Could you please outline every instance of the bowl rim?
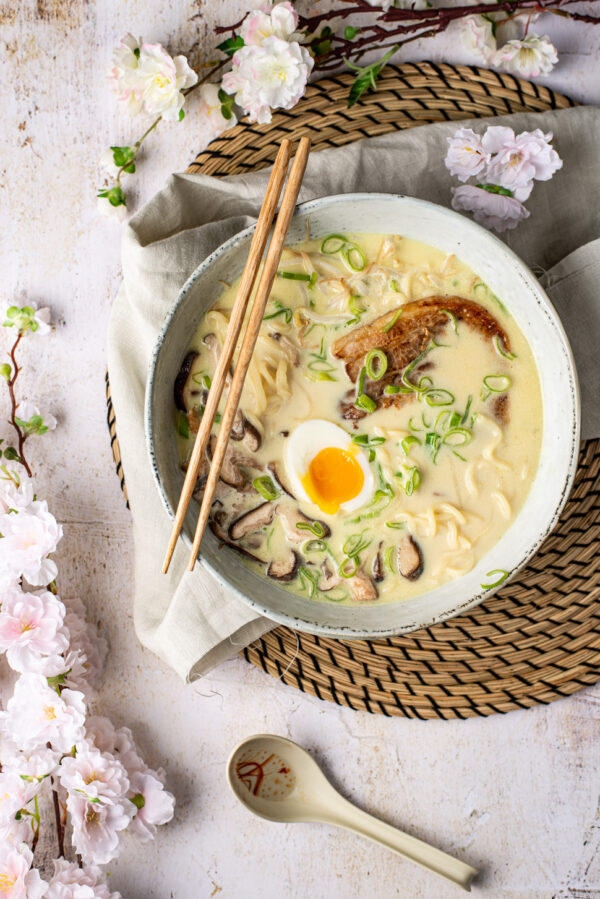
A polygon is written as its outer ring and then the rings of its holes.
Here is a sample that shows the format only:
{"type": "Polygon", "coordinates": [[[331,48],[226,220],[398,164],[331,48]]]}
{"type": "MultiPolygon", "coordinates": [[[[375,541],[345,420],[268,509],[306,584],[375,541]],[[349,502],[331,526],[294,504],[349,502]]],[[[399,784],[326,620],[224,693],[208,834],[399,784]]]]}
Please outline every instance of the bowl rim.
{"type": "MultiPolygon", "coordinates": [[[[200,553],[198,559],[221,586],[229,591],[257,613],[278,624],[318,636],[341,639],[382,639],[422,630],[451,619],[476,607],[511,582],[537,552],[554,528],[570,495],[577,469],[580,443],[581,414],[580,391],[576,366],[571,346],[561,319],[546,292],[526,263],[506,244],[497,236],[465,216],[445,206],[408,195],[379,192],[354,192],[321,196],[298,204],[293,215],[307,215],[322,206],[336,203],[378,200],[382,202],[406,201],[447,216],[485,235],[513,263],[514,267],[535,284],[548,316],[562,341],[571,376],[569,383],[572,415],[569,425],[571,436],[568,467],[563,480],[559,499],[550,518],[542,530],[537,531],[526,552],[504,581],[497,586],[482,589],[448,610],[432,616],[416,626],[409,625],[363,630],[355,627],[321,624],[267,608],[234,585],[200,553]]],[[[158,359],[171,324],[195,284],[220,256],[252,235],[256,226],[256,222],[234,234],[211,252],[198,266],[185,282],[168,312],[155,341],[149,364],[144,406],[144,425],[146,446],[156,487],[169,518],[173,521],[175,513],[161,479],[154,441],[153,416],[153,399],[156,381],[155,376],[158,359]]],[[[193,543],[183,529],[179,535],[190,550],[193,543]]]]}

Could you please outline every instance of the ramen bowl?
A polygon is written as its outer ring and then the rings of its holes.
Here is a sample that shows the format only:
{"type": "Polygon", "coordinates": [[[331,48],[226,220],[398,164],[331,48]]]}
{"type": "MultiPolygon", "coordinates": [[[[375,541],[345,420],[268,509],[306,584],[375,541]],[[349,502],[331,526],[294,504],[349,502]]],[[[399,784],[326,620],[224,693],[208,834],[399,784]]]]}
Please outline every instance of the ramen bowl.
{"type": "MultiPolygon", "coordinates": [[[[573,357],[558,315],[533,274],[505,244],[477,224],[448,209],[414,198],[384,194],[348,194],[317,199],[298,206],[287,237],[290,244],[304,240],[308,220],[311,237],[318,238],[348,230],[387,234],[400,234],[453,254],[473,270],[501,300],[528,342],[537,365],[542,397],[543,422],[539,463],[524,503],[507,531],[467,574],[416,596],[378,603],[339,605],[297,595],[249,568],[234,549],[222,544],[208,529],[201,544],[201,560],[214,577],[259,614],[302,631],[340,638],[382,638],[430,626],[473,608],[511,578],[528,562],[554,527],[570,491],[576,469],[579,440],[579,396],[573,357]]],[[[173,386],[190,341],[205,314],[223,292],[222,281],[233,282],[243,271],[253,231],[250,227],[226,242],[205,259],[185,284],[166,319],[152,356],[147,388],[145,418],[148,451],[158,489],[168,515],[173,518],[183,482],[174,423],[175,411],[173,386]]],[[[199,508],[194,499],[188,510],[181,537],[191,547],[199,508]]]]}

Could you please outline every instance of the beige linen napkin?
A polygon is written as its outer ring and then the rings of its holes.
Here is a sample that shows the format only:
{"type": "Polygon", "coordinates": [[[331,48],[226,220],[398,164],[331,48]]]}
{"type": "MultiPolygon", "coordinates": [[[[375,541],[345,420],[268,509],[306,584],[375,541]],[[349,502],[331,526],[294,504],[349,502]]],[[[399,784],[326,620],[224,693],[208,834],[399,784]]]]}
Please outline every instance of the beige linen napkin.
{"type": "MultiPolygon", "coordinates": [[[[194,680],[274,626],[270,620],[256,615],[217,583],[199,561],[191,574],[186,568],[187,550],[180,541],[167,577],[159,573],[171,524],[158,496],[147,455],[143,422],[144,395],[150,354],[163,321],[185,280],[211,251],[232,235],[255,221],[267,185],[268,171],[220,179],[187,174],[170,176],[164,188],[126,225],[122,246],[123,282],[113,306],[108,335],[108,366],[123,465],[132,512],[135,549],[134,623],[141,642],[165,660],[183,679],[194,680]]],[[[537,183],[527,204],[532,216],[503,238],[537,273],[541,274],[563,318],[577,358],[584,399],[583,437],[600,435],[600,409],[594,402],[600,387],[600,367],[595,359],[600,341],[600,218],[598,199],[600,184],[600,110],[588,107],[536,114],[519,114],[460,123],[481,132],[489,124],[508,125],[518,131],[540,128],[552,132],[564,165],[551,182],[537,183]]],[[[353,191],[380,191],[411,195],[450,206],[450,188],[458,183],[445,170],[446,138],[454,133],[458,123],[442,123],[395,133],[311,154],[300,200],[353,191]]]]}

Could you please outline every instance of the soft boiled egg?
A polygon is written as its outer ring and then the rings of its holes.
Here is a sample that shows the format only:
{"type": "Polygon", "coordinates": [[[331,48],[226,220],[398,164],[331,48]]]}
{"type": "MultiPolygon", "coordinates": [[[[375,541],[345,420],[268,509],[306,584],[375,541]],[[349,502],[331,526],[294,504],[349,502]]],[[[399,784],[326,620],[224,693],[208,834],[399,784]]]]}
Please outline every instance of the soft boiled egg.
{"type": "Polygon", "coordinates": [[[361,448],[352,443],[351,436],[333,423],[325,420],[313,419],[300,424],[290,435],[287,442],[285,457],[286,470],[294,492],[297,498],[312,504],[326,515],[334,515],[340,511],[351,512],[366,504],[372,497],[374,489],[374,478],[367,459],[361,448]]]}

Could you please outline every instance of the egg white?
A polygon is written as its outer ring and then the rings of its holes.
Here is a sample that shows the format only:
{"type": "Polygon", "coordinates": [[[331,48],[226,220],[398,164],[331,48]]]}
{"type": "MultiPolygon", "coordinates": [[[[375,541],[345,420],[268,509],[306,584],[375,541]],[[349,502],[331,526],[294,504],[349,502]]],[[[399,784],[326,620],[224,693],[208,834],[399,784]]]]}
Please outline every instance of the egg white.
{"type": "Polygon", "coordinates": [[[318,511],[320,515],[336,516],[325,512],[310,499],[302,484],[302,479],[306,476],[311,462],[320,451],[331,447],[343,450],[350,450],[360,466],[364,476],[364,482],[361,491],[353,498],[339,505],[342,512],[352,512],[360,508],[370,501],[374,492],[374,478],[366,456],[360,448],[352,443],[351,437],[342,429],[333,423],[325,420],[313,419],[302,423],[291,433],[287,441],[284,460],[287,474],[293,492],[296,497],[318,511]]]}

